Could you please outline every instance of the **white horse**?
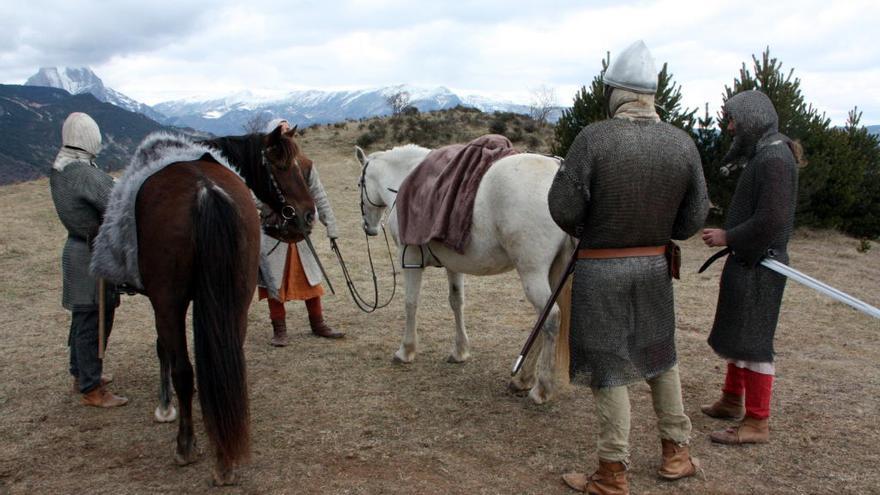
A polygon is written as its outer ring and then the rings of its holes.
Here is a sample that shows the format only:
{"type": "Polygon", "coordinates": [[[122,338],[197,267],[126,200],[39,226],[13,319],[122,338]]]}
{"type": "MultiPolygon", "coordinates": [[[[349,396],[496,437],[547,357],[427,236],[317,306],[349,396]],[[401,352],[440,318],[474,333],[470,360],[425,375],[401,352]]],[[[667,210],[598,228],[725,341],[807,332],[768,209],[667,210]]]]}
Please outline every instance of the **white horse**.
{"type": "MultiPolygon", "coordinates": [[[[538,314],[552,295],[551,285],[556,283],[564,270],[574,245],[573,240],[554,223],[549,212],[547,194],[559,166],[557,159],[535,154],[517,154],[498,160],[485,174],[476,194],[471,231],[464,253],[460,254],[438,242],[430,242],[423,250],[418,246],[401,246],[395,204],[396,191],[407,176],[430,151],[414,144],[366,155],[361,148],[355,147],[356,157],[361,164],[360,194],[364,229],[368,235],[377,235],[384,211],[391,205],[387,220],[387,226],[406,264],[443,267],[447,271],[450,304],[454,313],[456,332],[449,362],[460,363],[469,359],[469,343],[462,312],[464,299],[463,275],[493,275],[517,269],[526,295],[538,314]]],[[[555,343],[559,325],[559,308],[554,305],[542,331],[543,337],[537,340],[519,374],[510,381],[509,388],[517,392],[531,389],[528,396],[538,404],[550,399],[554,387],[555,343]]],[[[406,324],[400,347],[394,354],[394,362],[411,363],[415,358],[418,341],[416,317],[423,269],[407,267],[404,271],[406,299],[406,324]]]]}

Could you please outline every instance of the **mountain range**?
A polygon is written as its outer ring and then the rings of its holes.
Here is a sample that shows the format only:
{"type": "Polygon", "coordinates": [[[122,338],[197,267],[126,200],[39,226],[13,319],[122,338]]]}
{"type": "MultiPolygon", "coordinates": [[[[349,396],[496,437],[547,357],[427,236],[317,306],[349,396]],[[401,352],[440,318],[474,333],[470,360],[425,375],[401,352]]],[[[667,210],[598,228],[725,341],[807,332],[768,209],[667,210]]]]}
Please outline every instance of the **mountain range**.
{"type": "MultiPolygon", "coordinates": [[[[473,107],[485,112],[498,112],[529,113],[529,106],[478,96],[461,96],[444,87],[425,88],[403,85],[348,91],[328,91],[312,90],[292,91],[279,98],[260,98],[246,91],[217,99],[186,99],[163,102],[150,107],[106,86],[90,68],[46,67],[27,80],[25,85],[51,87],[65,90],[73,94],[90,93],[101,101],[113,104],[131,111],[141,113],[164,125],[187,127],[218,135],[242,134],[249,122],[270,120],[282,116],[292,123],[304,126],[387,115],[392,112],[387,97],[405,91],[409,96],[409,105],[423,112],[463,106],[473,107]]],[[[559,112],[555,112],[550,119],[558,118],[559,112]]]]}
{"type": "Polygon", "coordinates": [[[97,163],[106,170],[117,170],[127,165],[133,151],[146,135],[157,130],[172,130],[139,113],[132,112],[109,103],[100,101],[90,93],[73,95],[62,89],[13,85],[0,85],[0,179],[0,184],[31,180],[48,174],[60,146],[62,125],[67,116],[74,111],[86,112],[93,117],[101,129],[103,140],[103,149],[98,158],[97,163]]]}

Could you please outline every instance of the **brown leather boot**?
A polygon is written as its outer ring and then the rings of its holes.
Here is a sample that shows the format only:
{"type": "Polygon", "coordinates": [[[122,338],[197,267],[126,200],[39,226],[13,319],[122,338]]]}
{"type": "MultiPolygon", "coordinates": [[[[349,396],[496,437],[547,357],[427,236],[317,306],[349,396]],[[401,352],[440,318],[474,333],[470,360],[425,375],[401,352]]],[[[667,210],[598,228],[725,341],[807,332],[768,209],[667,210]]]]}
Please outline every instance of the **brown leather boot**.
{"type": "Polygon", "coordinates": [[[324,323],[323,312],[320,297],[316,297],[306,301],[306,305],[309,316],[310,327],[313,334],[320,337],[333,339],[345,337],[345,333],[336,331],[324,323]]]}
{"type": "MultiPolygon", "coordinates": [[[[107,375],[102,374],[100,381],[100,386],[105,386],[113,382],[114,378],[112,374],[105,374],[107,375]]],[[[80,386],[78,377],[74,377],[73,381],[72,390],[75,393],[80,393],[80,386]]]]}
{"type": "Polygon", "coordinates": [[[710,438],[713,442],[731,445],[736,445],[758,443],[767,443],[769,440],[769,419],[757,419],[746,416],[738,426],[732,427],[710,433],[710,438]]]}
{"type": "Polygon", "coordinates": [[[110,392],[103,385],[99,385],[88,392],[82,395],[81,402],[84,405],[105,408],[109,408],[127,405],[128,399],[124,397],[115,395],[110,392]]]}
{"type": "Polygon", "coordinates": [[[273,329],[273,336],[270,342],[271,345],[277,347],[284,347],[288,345],[287,331],[286,324],[286,319],[272,319],[271,322],[273,329]]]}
{"type": "Polygon", "coordinates": [[[674,440],[662,439],[662,463],[661,467],[658,471],[658,475],[662,478],[668,480],[675,480],[695,475],[699,468],[699,462],[696,458],[692,458],[689,453],[689,445],[679,445],[674,440]]]}
{"type": "Polygon", "coordinates": [[[701,406],[701,411],[708,416],[720,419],[742,420],[745,414],[745,404],[744,395],[739,395],[723,392],[721,397],[714,403],[710,405],[705,405],[701,406]]]}
{"type": "Polygon", "coordinates": [[[621,462],[608,462],[600,460],[598,470],[589,477],[584,473],[568,473],[563,475],[563,481],[571,488],[575,490],[593,495],[629,495],[628,482],[626,476],[626,465],[621,462]]]}

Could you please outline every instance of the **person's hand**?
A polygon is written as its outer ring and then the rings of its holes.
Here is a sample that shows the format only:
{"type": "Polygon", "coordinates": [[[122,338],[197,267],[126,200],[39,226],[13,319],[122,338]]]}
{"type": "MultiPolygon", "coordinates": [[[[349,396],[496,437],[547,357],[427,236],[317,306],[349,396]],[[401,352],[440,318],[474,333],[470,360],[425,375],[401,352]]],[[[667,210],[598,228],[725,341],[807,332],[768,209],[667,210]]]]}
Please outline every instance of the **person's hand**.
{"type": "Polygon", "coordinates": [[[707,246],[712,247],[722,247],[727,245],[726,231],[722,229],[716,229],[712,228],[710,229],[704,229],[702,235],[702,239],[707,246]]]}

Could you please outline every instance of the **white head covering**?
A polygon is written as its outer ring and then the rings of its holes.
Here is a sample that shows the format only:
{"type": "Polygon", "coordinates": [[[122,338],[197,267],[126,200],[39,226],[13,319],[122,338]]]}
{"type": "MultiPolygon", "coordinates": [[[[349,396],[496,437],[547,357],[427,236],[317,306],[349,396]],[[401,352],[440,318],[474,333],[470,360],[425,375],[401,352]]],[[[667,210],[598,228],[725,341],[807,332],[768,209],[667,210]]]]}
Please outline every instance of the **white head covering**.
{"type": "Polygon", "coordinates": [[[55,169],[62,171],[71,161],[88,161],[94,165],[94,160],[101,149],[102,140],[98,124],[88,115],[81,112],[74,112],[69,115],[62,126],[62,146],[53,165],[55,169]]]}
{"type": "Polygon", "coordinates": [[[627,47],[610,65],[603,76],[603,83],[616,88],[629,90],[641,94],[655,94],[658,86],[658,75],[653,58],[644,41],[640,40],[627,47]]]}
{"type": "Polygon", "coordinates": [[[287,122],[289,126],[289,122],[287,119],[281,118],[277,118],[272,120],[268,123],[266,128],[265,133],[269,133],[271,132],[283,122],[287,122]]]}

